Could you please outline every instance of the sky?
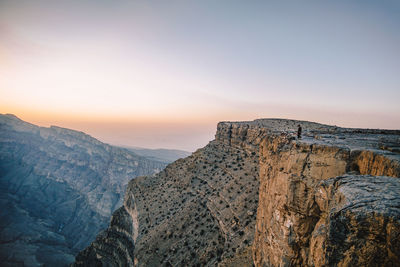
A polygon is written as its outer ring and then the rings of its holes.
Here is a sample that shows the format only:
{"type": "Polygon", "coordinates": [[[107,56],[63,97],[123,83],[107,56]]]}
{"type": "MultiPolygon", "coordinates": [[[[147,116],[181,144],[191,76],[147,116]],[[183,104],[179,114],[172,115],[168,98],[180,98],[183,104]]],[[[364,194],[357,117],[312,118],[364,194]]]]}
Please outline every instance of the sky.
{"type": "Polygon", "coordinates": [[[400,1],[256,1],[209,1],[126,1],[82,0],[54,1],[0,0],[0,113],[11,113],[29,122],[43,126],[57,125],[82,131],[110,144],[156,148],[173,148],[192,151],[205,145],[213,139],[218,121],[253,120],[259,118],[285,118],[305,120],[348,127],[400,129],[400,1]]]}

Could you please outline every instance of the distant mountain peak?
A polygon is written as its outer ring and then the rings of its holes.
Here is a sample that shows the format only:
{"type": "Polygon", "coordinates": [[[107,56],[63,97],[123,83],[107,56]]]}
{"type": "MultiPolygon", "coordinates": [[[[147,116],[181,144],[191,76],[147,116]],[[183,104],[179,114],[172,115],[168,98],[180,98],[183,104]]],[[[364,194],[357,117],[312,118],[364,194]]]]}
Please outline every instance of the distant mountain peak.
{"type": "Polygon", "coordinates": [[[13,119],[20,120],[22,119],[20,119],[15,115],[10,113],[7,113],[3,115],[13,119]]]}

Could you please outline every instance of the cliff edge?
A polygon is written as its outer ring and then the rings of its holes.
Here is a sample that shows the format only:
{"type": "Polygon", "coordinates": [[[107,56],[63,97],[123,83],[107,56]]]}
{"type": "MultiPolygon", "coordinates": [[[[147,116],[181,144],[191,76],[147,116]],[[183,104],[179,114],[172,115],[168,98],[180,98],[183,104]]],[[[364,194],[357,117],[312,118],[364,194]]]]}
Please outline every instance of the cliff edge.
{"type": "Polygon", "coordinates": [[[256,266],[400,266],[399,215],[400,181],[391,177],[400,177],[400,132],[368,129],[352,129],[332,127],[314,129],[302,123],[305,133],[301,140],[294,139],[290,134],[283,132],[279,135],[268,135],[260,145],[260,186],[255,239],[253,249],[254,262],[256,266]]]}
{"type": "Polygon", "coordinates": [[[118,225],[114,223],[87,248],[77,256],[75,266],[99,265],[130,266],[255,266],[352,266],[356,265],[377,266],[395,266],[399,264],[399,180],[395,178],[400,176],[400,131],[342,128],[309,122],[278,119],[262,119],[249,122],[220,122],[218,126],[215,140],[186,158],[168,165],[166,169],[153,177],[140,177],[129,183],[122,210],[115,214],[123,223],[118,225]],[[303,127],[302,139],[295,138],[298,123],[303,127]]]}

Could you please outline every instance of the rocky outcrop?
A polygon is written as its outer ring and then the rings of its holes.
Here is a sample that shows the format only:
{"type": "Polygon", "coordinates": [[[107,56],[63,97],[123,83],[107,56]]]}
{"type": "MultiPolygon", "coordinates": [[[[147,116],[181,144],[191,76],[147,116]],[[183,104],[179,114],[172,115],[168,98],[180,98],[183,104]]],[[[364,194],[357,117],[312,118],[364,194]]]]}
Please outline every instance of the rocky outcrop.
{"type": "Polygon", "coordinates": [[[164,163],[149,160],[122,149],[105,144],[83,133],[54,126],[49,128],[39,127],[22,121],[12,115],[0,115],[0,261],[2,266],[40,266],[44,264],[51,266],[61,266],[72,262],[76,253],[88,245],[101,230],[105,228],[113,211],[122,205],[123,197],[128,181],[137,176],[156,173],[164,167],[164,163]]]}
{"type": "MultiPolygon", "coordinates": [[[[215,140],[186,158],[176,161],[154,177],[140,177],[130,182],[125,199],[124,208],[131,219],[133,229],[128,242],[103,241],[104,233],[89,247],[78,255],[75,265],[86,266],[95,260],[100,264],[106,265],[110,262],[122,262],[128,253],[121,253],[133,247],[133,259],[124,262],[129,266],[253,266],[350,266],[359,265],[374,266],[374,260],[388,266],[397,264],[398,250],[399,182],[395,177],[400,177],[399,150],[400,131],[365,130],[341,128],[308,122],[276,119],[267,119],[250,122],[219,122],[215,140]],[[301,140],[295,138],[298,123],[302,125],[304,134],[301,140]]],[[[112,225],[107,231],[113,231],[112,225]]]]}
{"type": "Polygon", "coordinates": [[[315,196],[316,201],[320,210],[319,219],[310,237],[310,253],[307,264],[308,266],[400,266],[400,179],[395,179],[391,177],[364,175],[346,175],[329,179],[321,182],[315,196]]]}
{"type": "MultiPolygon", "coordinates": [[[[367,189],[358,180],[360,176],[341,178],[347,181],[347,187],[337,188],[325,195],[325,201],[321,200],[321,193],[328,180],[347,173],[366,175],[380,175],[400,177],[400,155],[394,152],[400,145],[400,131],[385,131],[336,128],[316,131],[312,129],[306,131],[305,138],[296,141],[290,134],[271,135],[264,139],[260,148],[260,196],[253,253],[255,266],[370,266],[374,266],[370,256],[375,255],[374,261],[378,262],[386,257],[391,259],[386,262],[393,262],[393,253],[381,239],[373,239],[377,246],[385,247],[386,254],[376,248],[375,254],[369,254],[367,249],[358,251],[358,255],[351,253],[356,247],[349,246],[347,250],[343,245],[348,233],[339,232],[337,227],[354,228],[351,232],[365,223],[360,216],[348,215],[346,221],[341,217],[328,223],[326,217],[334,216],[335,210],[340,210],[340,203],[347,201],[352,201],[348,194],[341,194],[342,188],[359,188],[360,192],[367,189]],[[343,198],[342,202],[329,202],[334,195],[343,198]],[[383,145],[390,147],[392,151],[382,149],[383,145]],[[345,258],[342,262],[339,257],[345,258]]],[[[385,221],[397,221],[399,214],[390,213],[374,214],[378,208],[370,205],[365,216],[379,221],[379,216],[383,218],[378,230],[387,233],[385,221]]],[[[374,186],[381,193],[374,196],[378,199],[390,194],[390,190],[386,187],[390,184],[380,182],[374,186]]],[[[373,229],[368,228],[357,233],[374,238],[373,229]]],[[[399,201],[400,195],[394,195],[394,200],[399,201]]],[[[303,128],[309,129],[308,124],[302,123],[303,128]]],[[[364,237],[359,237],[357,242],[362,242],[364,237]]],[[[396,222],[389,227],[396,228],[396,222]]],[[[397,181],[392,188],[399,185],[397,181]]],[[[388,181],[395,178],[384,178],[388,181]]],[[[393,204],[387,201],[388,206],[393,204]]]]}

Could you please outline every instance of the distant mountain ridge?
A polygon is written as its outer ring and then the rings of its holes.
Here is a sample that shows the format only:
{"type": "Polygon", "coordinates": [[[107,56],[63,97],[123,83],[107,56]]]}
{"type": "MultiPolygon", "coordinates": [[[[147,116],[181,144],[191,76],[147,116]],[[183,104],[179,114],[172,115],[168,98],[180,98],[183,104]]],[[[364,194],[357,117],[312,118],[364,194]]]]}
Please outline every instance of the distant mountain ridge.
{"type": "Polygon", "coordinates": [[[133,152],[138,155],[154,160],[159,161],[166,163],[171,163],[179,159],[184,158],[192,154],[191,153],[191,152],[181,150],[171,149],[165,149],[161,148],[157,149],[151,149],[139,147],[135,147],[123,146],[123,148],[125,148],[133,152]]]}
{"type": "Polygon", "coordinates": [[[65,265],[73,261],[75,253],[87,246],[100,230],[106,227],[112,212],[121,205],[126,186],[130,179],[143,175],[151,175],[163,169],[167,164],[140,156],[128,150],[105,144],[85,133],[55,126],[41,127],[22,121],[12,114],[0,115],[0,261],[2,266],[39,266],[43,265],[58,266],[65,265]]]}

